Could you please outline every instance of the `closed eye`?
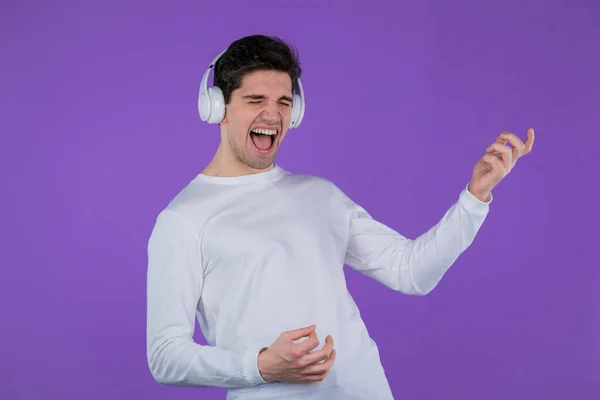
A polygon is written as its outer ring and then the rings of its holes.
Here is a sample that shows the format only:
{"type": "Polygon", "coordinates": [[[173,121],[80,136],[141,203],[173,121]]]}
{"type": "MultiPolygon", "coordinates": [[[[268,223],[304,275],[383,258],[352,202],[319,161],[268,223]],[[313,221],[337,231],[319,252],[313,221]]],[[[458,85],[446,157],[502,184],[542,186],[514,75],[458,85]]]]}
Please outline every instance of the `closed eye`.
{"type": "MultiPolygon", "coordinates": [[[[258,104],[265,100],[266,100],[266,96],[258,94],[252,94],[244,96],[243,95],[243,99],[248,100],[250,104],[258,104]]],[[[283,105],[287,107],[291,106],[292,100],[289,96],[283,95],[285,96],[281,96],[278,100],[279,104],[283,105]]]]}
{"type": "MultiPolygon", "coordinates": [[[[291,105],[290,103],[284,102],[279,102],[279,104],[285,107],[290,107],[291,105]]],[[[252,104],[259,104],[263,102],[259,100],[253,100],[255,101],[250,101],[247,103],[252,104]]]]}

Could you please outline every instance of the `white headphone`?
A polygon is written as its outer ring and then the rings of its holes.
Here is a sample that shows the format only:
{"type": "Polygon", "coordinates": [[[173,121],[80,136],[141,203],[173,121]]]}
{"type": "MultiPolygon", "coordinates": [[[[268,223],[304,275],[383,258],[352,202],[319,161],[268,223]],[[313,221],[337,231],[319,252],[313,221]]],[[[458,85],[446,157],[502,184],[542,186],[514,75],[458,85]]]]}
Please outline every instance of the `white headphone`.
{"type": "MultiPolygon", "coordinates": [[[[217,124],[221,122],[225,113],[224,97],[220,88],[215,86],[207,87],[208,77],[211,71],[214,67],[217,61],[225,51],[223,51],[216,57],[208,67],[203,76],[201,81],[198,100],[198,109],[201,120],[213,124],[217,124]]],[[[303,87],[299,78],[298,81],[299,93],[293,93],[292,114],[289,129],[296,128],[301,124],[305,111],[305,103],[303,87]]]]}

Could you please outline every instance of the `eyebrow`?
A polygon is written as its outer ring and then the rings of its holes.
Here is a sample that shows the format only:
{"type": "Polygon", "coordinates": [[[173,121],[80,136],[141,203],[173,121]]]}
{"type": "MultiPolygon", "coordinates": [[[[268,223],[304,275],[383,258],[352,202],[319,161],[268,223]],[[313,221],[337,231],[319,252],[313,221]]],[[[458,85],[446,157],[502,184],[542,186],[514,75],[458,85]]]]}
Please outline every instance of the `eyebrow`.
{"type": "MultiPolygon", "coordinates": [[[[258,94],[252,94],[241,97],[244,99],[262,100],[266,99],[266,96],[258,94]]],[[[293,99],[288,96],[284,95],[277,100],[283,100],[287,101],[291,103],[293,99]]]]}

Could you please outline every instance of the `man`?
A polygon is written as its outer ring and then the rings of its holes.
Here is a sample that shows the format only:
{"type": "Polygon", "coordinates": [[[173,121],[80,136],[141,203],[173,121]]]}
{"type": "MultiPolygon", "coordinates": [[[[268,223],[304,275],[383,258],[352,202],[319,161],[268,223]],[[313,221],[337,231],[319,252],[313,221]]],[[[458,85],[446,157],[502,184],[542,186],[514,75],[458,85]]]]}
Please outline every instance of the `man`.
{"type": "Polygon", "coordinates": [[[438,224],[417,239],[410,240],[374,219],[329,181],[317,177],[291,174],[273,162],[289,128],[299,124],[303,97],[299,95],[301,70],[295,53],[280,39],[256,35],[236,40],[215,64],[215,86],[221,88],[220,100],[213,90],[199,96],[202,119],[220,123],[221,142],[212,161],[160,212],[148,244],[147,343],[149,368],[157,382],[170,385],[228,388],[229,399],[353,399],[372,400],[393,398],[377,351],[346,287],[342,266],[346,264],[394,290],[410,295],[425,295],[431,291],[462,252],[470,245],[488,213],[492,189],[509,173],[519,158],[531,150],[534,130],[529,129],[526,144],[510,133],[502,133],[476,164],[470,181],[438,224]],[[195,314],[208,344],[204,347],[192,341],[195,314]]]}

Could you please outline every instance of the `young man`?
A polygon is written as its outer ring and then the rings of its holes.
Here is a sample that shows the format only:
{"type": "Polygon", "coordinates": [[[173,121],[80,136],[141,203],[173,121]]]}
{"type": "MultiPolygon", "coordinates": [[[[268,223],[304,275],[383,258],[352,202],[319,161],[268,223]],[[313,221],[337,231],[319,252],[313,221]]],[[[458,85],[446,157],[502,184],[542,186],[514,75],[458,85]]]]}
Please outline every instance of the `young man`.
{"type": "Polygon", "coordinates": [[[344,263],[400,293],[423,296],[432,290],[457,258],[470,245],[488,213],[492,189],[510,172],[518,158],[532,150],[533,130],[529,130],[526,144],[510,133],[502,133],[477,162],[470,181],[438,224],[413,241],[375,220],[332,183],[319,177],[291,174],[273,162],[289,128],[298,125],[302,117],[301,70],[295,53],[278,38],[251,36],[235,41],[215,64],[215,89],[200,96],[201,119],[220,124],[221,142],[212,161],[160,212],[148,244],[147,319],[147,353],[150,370],[158,382],[170,385],[228,388],[229,399],[393,399],[377,350],[346,287],[343,271],[344,263]],[[192,341],[195,314],[209,345],[203,346],[192,341]]]}

